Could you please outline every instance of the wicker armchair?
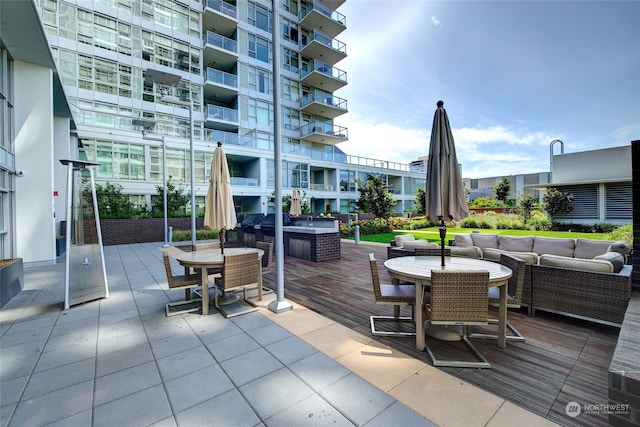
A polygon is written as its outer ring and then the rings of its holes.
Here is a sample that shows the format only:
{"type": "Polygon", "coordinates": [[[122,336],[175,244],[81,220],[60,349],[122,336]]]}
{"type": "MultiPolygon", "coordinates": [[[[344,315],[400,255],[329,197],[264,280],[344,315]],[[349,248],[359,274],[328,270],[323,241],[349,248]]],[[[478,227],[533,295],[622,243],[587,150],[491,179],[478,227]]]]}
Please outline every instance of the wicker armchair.
{"type": "Polygon", "coordinates": [[[169,289],[185,289],[185,301],[166,303],[166,315],[167,317],[179,314],[194,312],[200,310],[200,305],[194,306],[194,303],[202,302],[202,298],[191,299],[191,290],[192,288],[201,286],[201,278],[199,274],[187,275],[173,275],[172,269],[170,264],[169,251],[163,251],[163,258],[167,279],[169,289]],[[176,310],[171,310],[173,307],[190,306],[187,308],[176,310]]]}
{"type": "Polygon", "coordinates": [[[226,317],[231,317],[257,310],[257,308],[252,306],[246,306],[245,310],[231,312],[231,310],[226,310],[219,304],[218,291],[217,287],[225,291],[241,288],[244,293],[244,301],[246,301],[246,294],[245,287],[258,286],[261,284],[261,266],[257,251],[251,252],[224,256],[224,267],[220,276],[215,277],[214,282],[215,289],[214,296],[214,304],[219,311],[226,317]]]}
{"type": "MultiPolygon", "coordinates": [[[[261,259],[261,274],[263,275],[272,273],[271,267],[272,263],[273,251],[273,243],[261,241],[257,241],[255,244],[257,249],[261,249],[264,253],[261,259]]],[[[245,287],[245,291],[247,290],[258,289],[257,297],[260,302],[263,298],[263,295],[275,292],[271,289],[270,289],[263,286],[261,289],[257,286],[253,287],[245,287]]],[[[255,299],[255,296],[250,297],[255,299]]]]}
{"type": "Polygon", "coordinates": [[[427,311],[427,316],[431,325],[451,325],[462,326],[462,339],[479,360],[460,360],[438,359],[426,343],[425,347],[434,366],[461,367],[490,368],[490,364],[468,339],[469,325],[486,325],[488,321],[488,295],[487,290],[489,283],[489,271],[465,271],[443,270],[431,270],[431,280],[430,301],[427,311]]]}
{"type": "Polygon", "coordinates": [[[376,304],[387,305],[394,305],[394,316],[370,316],[370,327],[373,336],[415,336],[415,332],[395,331],[382,331],[377,329],[375,323],[377,321],[414,322],[413,317],[400,317],[400,307],[407,305],[415,306],[415,285],[411,284],[381,284],[378,271],[377,262],[373,253],[369,253],[369,259],[375,300],[376,304]]]}
{"type": "MultiPolygon", "coordinates": [[[[507,308],[520,308],[522,302],[523,288],[525,280],[526,262],[511,255],[502,253],[499,263],[511,269],[513,273],[508,282],[507,289],[507,308]]],[[[511,323],[507,321],[507,328],[511,331],[511,335],[507,335],[506,339],[510,341],[525,341],[524,337],[511,323]]],[[[499,307],[499,287],[491,287],[488,294],[489,300],[489,305],[495,307],[499,307]]],[[[473,333],[469,336],[472,338],[498,339],[498,334],[473,333]]],[[[498,319],[489,319],[489,324],[499,324],[498,319]]]]}

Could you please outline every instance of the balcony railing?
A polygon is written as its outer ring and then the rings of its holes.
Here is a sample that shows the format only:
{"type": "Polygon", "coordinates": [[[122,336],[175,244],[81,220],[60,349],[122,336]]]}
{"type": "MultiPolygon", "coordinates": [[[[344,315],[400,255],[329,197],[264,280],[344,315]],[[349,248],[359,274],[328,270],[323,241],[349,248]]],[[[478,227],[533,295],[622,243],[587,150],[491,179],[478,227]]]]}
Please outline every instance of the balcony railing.
{"type": "Polygon", "coordinates": [[[301,37],[301,48],[306,46],[313,41],[316,41],[333,49],[345,55],[346,55],[346,44],[336,39],[333,39],[320,32],[316,30],[312,30],[314,31],[307,33],[303,33],[301,37]]]}
{"type": "Polygon", "coordinates": [[[231,122],[236,123],[238,122],[238,111],[236,110],[224,107],[212,105],[206,105],[206,120],[214,120],[231,122]]]}
{"type": "Polygon", "coordinates": [[[310,190],[321,191],[328,191],[332,192],[336,190],[334,185],[322,184],[310,184],[309,187],[310,190]]]}
{"type": "Polygon", "coordinates": [[[337,97],[330,93],[319,90],[313,90],[308,94],[300,98],[300,106],[304,107],[313,102],[317,102],[336,108],[346,110],[347,108],[347,100],[337,97]]]}
{"type": "Polygon", "coordinates": [[[315,121],[306,124],[300,128],[302,137],[308,135],[312,133],[321,133],[346,138],[347,136],[347,129],[348,128],[336,125],[330,122],[325,122],[315,121]]]}
{"type": "Polygon", "coordinates": [[[309,13],[313,10],[317,11],[321,13],[336,22],[346,27],[346,17],[340,13],[330,8],[324,4],[318,1],[315,1],[311,4],[307,4],[307,6],[302,8],[299,15],[300,21],[309,13]]]}
{"type": "Polygon", "coordinates": [[[207,68],[207,77],[206,81],[215,83],[235,88],[238,89],[238,80],[237,76],[232,74],[211,68],[207,68]]]}
{"type": "Polygon", "coordinates": [[[206,5],[209,9],[215,10],[223,14],[233,18],[237,18],[237,10],[236,6],[220,0],[207,0],[206,5]]]}
{"type": "Polygon", "coordinates": [[[211,31],[207,31],[206,38],[206,44],[212,45],[237,54],[238,49],[237,48],[237,41],[233,40],[211,31]]]}
{"type": "Polygon", "coordinates": [[[256,178],[234,177],[230,177],[230,182],[232,185],[243,186],[248,186],[255,187],[259,186],[259,180],[256,178]]]}
{"type": "Polygon", "coordinates": [[[314,60],[307,64],[303,64],[300,74],[301,79],[313,71],[316,71],[333,78],[346,82],[347,80],[347,72],[337,68],[318,60],[314,60]]]}

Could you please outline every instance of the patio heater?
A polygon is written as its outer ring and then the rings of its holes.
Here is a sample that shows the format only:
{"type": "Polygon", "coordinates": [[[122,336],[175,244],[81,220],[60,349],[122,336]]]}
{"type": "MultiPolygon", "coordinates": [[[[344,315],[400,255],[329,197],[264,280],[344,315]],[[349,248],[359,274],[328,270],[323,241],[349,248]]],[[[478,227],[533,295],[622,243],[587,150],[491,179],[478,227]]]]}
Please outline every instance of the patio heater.
{"type": "Polygon", "coordinates": [[[64,309],[68,310],[71,306],[102,298],[109,298],[109,292],[104,257],[102,237],[99,216],[93,168],[97,163],[78,160],[59,159],[61,163],[68,167],[67,192],[66,236],[65,297],[64,309]]]}

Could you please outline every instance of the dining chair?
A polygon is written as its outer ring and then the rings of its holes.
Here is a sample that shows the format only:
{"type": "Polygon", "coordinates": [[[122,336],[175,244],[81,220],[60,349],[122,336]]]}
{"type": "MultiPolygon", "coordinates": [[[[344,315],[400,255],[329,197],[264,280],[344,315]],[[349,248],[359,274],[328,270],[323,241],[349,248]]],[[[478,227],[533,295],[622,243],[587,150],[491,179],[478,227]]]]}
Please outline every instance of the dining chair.
{"type": "MultiPolygon", "coordinates": [[[[200,250],[211,249],[220,249],[221,246],[219,242],[212,242],[208,243],[203,243],[195,244],[195,249],[196,251],[200,250]]],[[[209,275],[214,274],[218,274],[222,271],[222,267],[210,267],[206,270],[209,275]]],[[[200,269],[195,267],[194,271],[199,273],[200,269]]]]}
{"type": "Polygon", "coordinates": [[[436,357],[427,342],[425,348],[434,366],[451,367],[462,367],[491,368],[490,364],[469,340],[469,326],[474,325],[486,325],[488,321],[488,299],[489,271],[483,271],[447,270],[435,269],[431,271],[430,299],[426,312],[429,325],[449,325],[462,326],[462,340],[478,360],[463,360],[441,359],[436,357]]]}
{"type": "Polygon", "coordinates": [[[216,276],[213,281],[215,290],[214,293],[214,305],[226,318],[231,317],[257,310],[257,307],[244,304],[246,300],[246,287],[258,287],[261,281],[261,266],[257,250],[251,252],[229,255],[224,255],[224,266],[221,274],[216,276]],[[244,294],[241,303],[246,306],[246,309],[232,311],[229,305],[225,311],[219,303],[218,288],[225,292],[234,289],[242,289],[244,294]]]}
{"type": "MultiPolygon", "coordinates": [[[[263,276],[272,273],[273,257],[273,243],[269,242],[262,241],[258,241],[255,243],[257,249],[262,249],[264,253],[261,260],[261,273],[263,276]]],[[[263,286],[262,291],[263,295],[273,293],[273,290],[263,286]]]]}
{"type": "MultiPolygon", "coordinates": [[[[417,256],[441,256],[442,252],[442,248],[415,248],[414,251],[414,255],[417,256]]],[[[451,256],[451,249],[449,248],[445,248],[444,253],[445,251],[445,256],[451,256]]]]}
{"type": "Polygon", "coordinates": [[[393,305],[394,309],[394,316],[382,316],[374,315],[370,316],[370,327],[373,336],[415,336],[415,332],[379,330],[376,327],[376,321],[387,322],[391,321],[396,322],[414,322],[413,313],[415,306],[415,284],[384,284],[380,282],[377,262],[373,253],[368,253],[372,278],[372,282],[375,300],[376,304],[383,305],[393,305]],[[400,316],[400,307],[410,305],[412,309],[412,317],[404,317],[400,316]]]}
{"type": "MultiPolygon", "coordinates": [[[[513,271],[512,275],[508,282],[507,289],[507,308],[521,308],[522,296],[525,278],[526,264],[524,260],[508,254],[501,254],[500,263],[513,271]]],[[[506,336],[506,340],[513,341],[524,342],[525,338],[511,323],[507,321],[506,326],[511,333],[506,336]]],[[[488,289],[488,304],[493,307],[499,307],[499,288],[493,287],[488,289]]],[[[474,332],[470,334],[470,338],[494,339],[498,339],[498,335],[485,333],[474,332]]],[[[491,318],[487,320],[489,324],[498,324],[500,320],[491,318]]]]}
{"type": "Polygon", "coordinates": [[[183,275],[175,275],[173,274],[170,262],[169,251],[163,251],[163,260],[165,267],[167,281],[169,289],[185,289],[185,301],[166,303],[166,317],[197,311],[201,309],[201,305],[193,306],[194,304],[203,301],[199,298],[191,299],[191,290],[192,288],[201,286],[201,277],[199,274],[183,275]],[[173,308],[182,306],[189,306],[191,307],[175,310],[171,310],[173,308]]]}

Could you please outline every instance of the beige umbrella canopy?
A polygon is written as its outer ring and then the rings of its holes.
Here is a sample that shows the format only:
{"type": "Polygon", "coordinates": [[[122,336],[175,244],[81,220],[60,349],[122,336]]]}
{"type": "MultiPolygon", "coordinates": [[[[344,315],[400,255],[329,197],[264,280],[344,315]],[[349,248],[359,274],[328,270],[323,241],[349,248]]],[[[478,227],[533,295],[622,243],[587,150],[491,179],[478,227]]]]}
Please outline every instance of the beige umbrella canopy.
{"type": "Polygon", "coordinates": [[[292,193],[292,197],[291,202],[289,213],[292,216],[300,216],[302,215],[301,204],[300,195],[298,189],[294,188],[292,193]]]}
{"type": "Polygon", "coordinates": [[[227,160],[221,142],[218,142],[211,165],[210,180],[205,206],[204,227],[209,229],[220,230],[221,251],[224,252],[224,231],[235,228],[237,224],[237,219],[234,206],[227,160]]]}
{"type": "Polygon", "coordinates": [[[441,220],[440,231],[442,254],[442,263],[444,267],[444,252],[446,229],[444,221],[459,220],[468,216],[468,212],[463,184],[461,176],[461,170],[456,156],[454,140],[443,101],[438,101],[434,116],[430,142],[427,173],[425,209],[427,218],[434,221],[441,220]]]}

